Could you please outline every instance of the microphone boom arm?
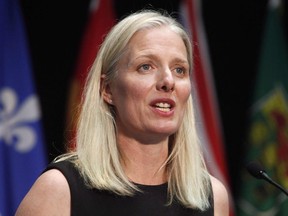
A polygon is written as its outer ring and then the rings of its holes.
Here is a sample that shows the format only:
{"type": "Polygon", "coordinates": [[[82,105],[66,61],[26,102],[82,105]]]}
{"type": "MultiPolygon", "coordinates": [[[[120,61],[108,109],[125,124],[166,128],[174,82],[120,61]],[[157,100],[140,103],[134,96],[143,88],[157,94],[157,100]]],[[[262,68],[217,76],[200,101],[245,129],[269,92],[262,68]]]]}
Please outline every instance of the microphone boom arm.
{"type": "Polygon", "coordinates": [[[275,186],[288,196],[288,191],[286,190],[280,185],[274,181],[268,176],[266,172],[262,171],[260,171],[262,175],[264,180],[268,181],[269,183],[275,186]]]}

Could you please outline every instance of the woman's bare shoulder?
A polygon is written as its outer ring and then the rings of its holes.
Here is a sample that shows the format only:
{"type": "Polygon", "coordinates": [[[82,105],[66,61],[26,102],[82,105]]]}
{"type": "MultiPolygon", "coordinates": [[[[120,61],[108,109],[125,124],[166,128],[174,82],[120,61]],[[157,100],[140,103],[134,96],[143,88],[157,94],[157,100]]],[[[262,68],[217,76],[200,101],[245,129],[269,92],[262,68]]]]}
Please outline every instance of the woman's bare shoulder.
{"type": "Polygon", "coordinates": [[[222,182],[216,178],[212,176],[209,177],[211,177],[212,189],[213,189],[214,205],[215,216],[228,216],[229,214],[229,200],[228,193],[226,188],[222,182]]]}
{"type": "Polygon", "coordinates": [[[35,182],[19,206],[15,216],[24,216],[28,215],[32,216],[37,215],[37,216],[52,215],[70,215],[70,192],[68,182],[64,176],[59,170],[55,169],[51,169],[42,174],[35,182]]]}

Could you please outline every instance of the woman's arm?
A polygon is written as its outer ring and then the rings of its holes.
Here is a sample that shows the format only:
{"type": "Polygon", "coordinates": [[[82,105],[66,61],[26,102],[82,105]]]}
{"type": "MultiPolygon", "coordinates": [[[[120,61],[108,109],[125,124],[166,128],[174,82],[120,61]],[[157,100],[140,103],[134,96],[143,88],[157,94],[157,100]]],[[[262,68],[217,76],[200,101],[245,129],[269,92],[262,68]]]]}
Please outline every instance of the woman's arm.
{"type": "Polygon", "coordinates": [[[15,215],[18,216],[43,216],[47,215],[51,216],[55,215],[68,216],[70,215],[70,192],[68,183],[66,179],[63,174],[59,171],[55,169],[51,169],[40,176],[36,181],[27,194],[24,198],[19,206],[15,215]]]}
{"type": "Polygon", "coordinates": [[[227,191],[224,185],[219,180],[212,176],[211,177],[212,187],[213,191],[214,203],[214,216],[228,216],[229,214],[229,200],[227,191]]]}

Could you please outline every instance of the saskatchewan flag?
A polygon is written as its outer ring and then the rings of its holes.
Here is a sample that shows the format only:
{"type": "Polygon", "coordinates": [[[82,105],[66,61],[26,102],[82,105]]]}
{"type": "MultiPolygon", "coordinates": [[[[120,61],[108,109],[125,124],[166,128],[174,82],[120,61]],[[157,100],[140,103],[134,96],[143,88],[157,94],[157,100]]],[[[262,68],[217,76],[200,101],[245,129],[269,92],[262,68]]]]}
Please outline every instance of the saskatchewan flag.
{"type": "MultiPolygon", "coordinates": [[[[288,50],[284,28],[281,18],[281,13],[279,1],[270,1],[267,16],[266,24],[263,33],[262,44],[260,52],[259,69],[256,82],[250,119],[249,132],[247,140],[247,144],[246,161],[258,160],[263,166],[269,176],[285,188],[288,189],[288,91],[288,50]]],[[[288,197],[278,189],[263,180],[259,180],[252,177],[244,170],[241,177],[242,181],[240,198],[237,203],[239,216],[288,216],[288,197]]]]}

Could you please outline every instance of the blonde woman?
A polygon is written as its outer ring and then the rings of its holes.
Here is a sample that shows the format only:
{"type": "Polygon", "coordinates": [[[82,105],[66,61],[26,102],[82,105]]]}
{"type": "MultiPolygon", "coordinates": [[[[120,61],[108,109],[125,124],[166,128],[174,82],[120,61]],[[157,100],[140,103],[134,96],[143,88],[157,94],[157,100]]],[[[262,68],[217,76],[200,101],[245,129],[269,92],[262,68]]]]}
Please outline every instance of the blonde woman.
{"type": "Polygon", "coordinates": [[[159,215],[228,216],[228,198],[226,190],[222,183],[208,173],[205,164],[195,128],[195,120],[192,103],[190,74],[193,72],[191,43],[187,34],[181,25],[170,16],[154,11],[140,11],[125,18],[116,25],[106,37],[88,76],[83,97],[83,102],[77,132],[77,147],[75,152],[64,155],[48,166],[44,173],[39,177],[18,208],[16,215],[40,216],[45,215],[119,215],[148,216],[159,215]]]}

